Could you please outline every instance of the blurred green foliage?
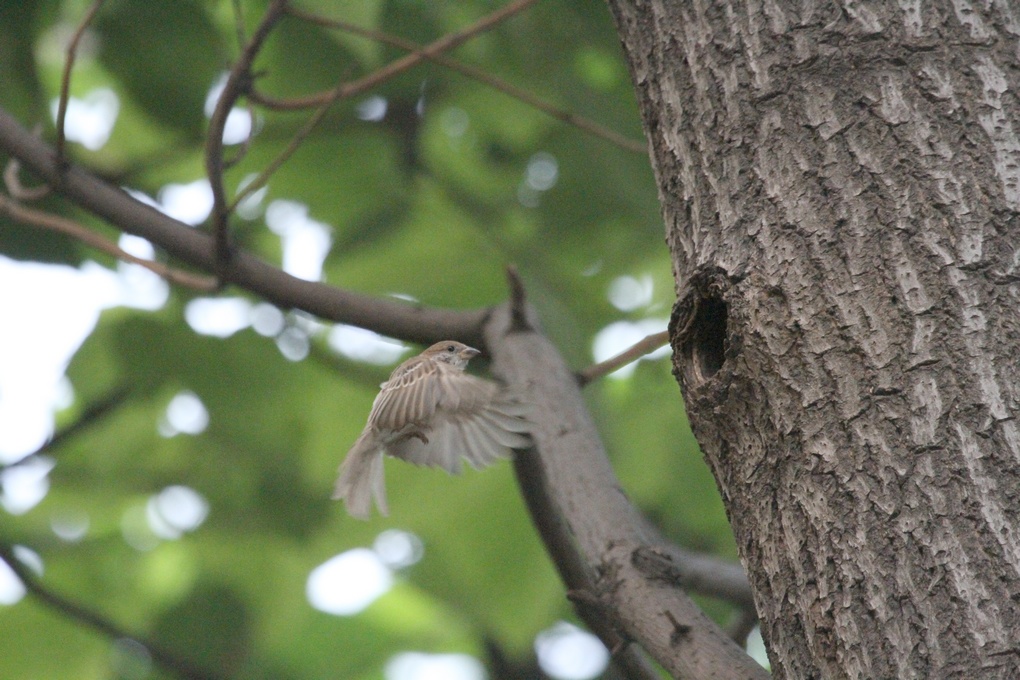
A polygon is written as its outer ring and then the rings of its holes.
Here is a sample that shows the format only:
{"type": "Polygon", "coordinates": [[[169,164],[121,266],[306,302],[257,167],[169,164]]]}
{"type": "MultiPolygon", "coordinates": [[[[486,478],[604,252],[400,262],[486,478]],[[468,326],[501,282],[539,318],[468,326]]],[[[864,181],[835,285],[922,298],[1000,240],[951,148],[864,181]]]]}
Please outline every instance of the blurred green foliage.
{"type": "MultiPolygon", "coordinates": [[[[488,643],[527,665],[536,633],[573,613],[529,520],[507,464],[457,479],[388,461],[391,517],[361,524],[328,499],[337,465],[363,424],[377,385],[390,370],[332,360],[320,334],[310,358],[288,361],[272,339],[246,329],[224,340],[197,334],[183,320],[192,293],[177,289],[159,312],[107,311],[68,369],[77,400],[59,419],[70,424],[92,403],[127,385],[131,396],[113,412],[48,453],[56,459],[49,496],[26,515],[0,517],[0,540],[24,544],[42,555],[47,586],[97,611],[124,627],[224,676],[252,678],[378,678],[386,660],[401,650],[464,652],[485,658],[488,643]],[[396,587],[361,614],[341,618],[312,609],[304,593],[309,571],[334,555],[363,545],[392,526],[415,533],[424,544],[423,560],[397,573],[396,587]],[[124,524],[170,484],[191,487],[208,500],[209,516],[198,530],[139,550],[124,540],[124,524]],[[160,436],[156,429],[171,398],[184,389],[195,393],[209,412],[209,426],[199,435],[160,436]],[[60,541],[49,526],[52,517],[88,515],[90,529],[81,541],[60,541]]],[[[646,156],[620,149],[465,77],[427,63],[379,87],[388,115],[378,122],[358,118],[359,100],[339,102],[293,158],[272,177],[261,207],[281,198],[306,204],[311,217],[332,227],[334,244],[323,268],[326,282],[376,295],[404,294],[431,305],[473,308],[502,301],[505,264],[517,263],[549,334],[578,369],[591,362],[593,337],[612,321],[667,317],[674,296],[653,177],[646,156]],[[618,276],[651,277],[652,299],[625,313],[609,303],[606,291],[618,276]],[[555,160],[556,182],[546,190],[526,187],[527,168],[540,152],[555,160]]],[[[235,3],[250,33],[267,3],[108,0],[82,41],[70,93],[79,98],[102,86],[115,92],[121,106],[109,142],[95,152],[70,144],[73,160],[154,197],[167,183],[188,183],[203,177],[204,102],[211,87],[238,52],[235,3]]],[[[729,556],[734,552],[721,504],[689,430],[667,359],[641,363],[627,380],[606,379],[587,389],[592,409],[627,494],[681,544],[729,556]]],[[[472,40],[452,54],[557,105],[639,140],[642,128],[609,11],[597,2],[550,0],[472,40]]],[[[58,92],[64,44],[89,5],[85,0],[27,0],[0,5],[0,103],[30,126],[45,119],[44,137],[54,139],[49,107],[58,92]]],[[[0,677],[16,679],[135,677],[123,646],[28,598],[0,609],[0,677]]],[[[259,88],[278,97],[307,94],[371,72],[401,54],[396,49],[288,18],[282,22],[255,63],[259,88]]],[[[463,27],[499,6],[487,1],[364,0],[358,3],[301,0],[300,7],[426,43],[463,27]]],[[[249,152],[225,176],[229,193],[283,150],[308,114],[257,111],[257,134],[249,152]]],[[[98,255],[66,239],[0,221],[0,253],[20,259],[76,264],[98,255]]],[[[258,211],[233,225],[244,246],[278,263],[281,243],[258,211]]],[[[113,233],[55,198],[43,206],[113,233]]],[[[148,677],[171,677],[155,667],[148,677]]]]}

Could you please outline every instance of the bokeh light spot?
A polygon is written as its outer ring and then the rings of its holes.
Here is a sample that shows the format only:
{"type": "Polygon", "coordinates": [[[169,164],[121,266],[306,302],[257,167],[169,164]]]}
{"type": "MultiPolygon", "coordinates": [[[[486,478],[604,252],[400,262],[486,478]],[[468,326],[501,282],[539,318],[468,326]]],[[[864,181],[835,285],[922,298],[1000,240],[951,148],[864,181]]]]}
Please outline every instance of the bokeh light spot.
{"type": "Polygon", "coordinates": [[[546,191],[555,186],[558,179],[558,163],[554,156],[546,152],[538,152],[529,159],[526,171],[525,181],[530,188],[536,191],[546,191]]]}
{"type": "Polygon", "coordinates": [[[163,421],[160,422],[159,429],[160,434],[167,438],[180,434],[197,435],[204,431],[209,423],[209,415],[204,405],[194,392],[186,390],[174,396],[168,404],[163,421]]]}
{"type": "Polygon", "coordinates": [[[281,238],[283,250],[282,267],[284,271],[298,278],[309,281],[319,281],[322,277],[322,266],[332,244],[331,227],[310,218],[307,206],[293,201],[275,200],[268,205],[265,214],[267,226],[281,238]]]}
{"type": "Polygon", "coordinates": [[[54,515],[51,519],[50,523],[51,529],[56,536],[61,539],[68,542],[77,542],[85,537],[90,526],[90,519],[87,513],[83,511],[65,511],[54,515]]]}
{"type": "MultiPolygon", "coordinates": [[[[245,141],[251,134],[254,126],[251,114],[247,109],[234,106],[228,113],[224,126],[222,141],[226,145],[234,145],[245,141]]],[[[228,74],[222,73],[210,89],[205,102],[204,111],[206,117],[211,117],[226,85],[228,74]]]]}
{"type": "Polygon", "coordinates": [[[251,303],[243,298],[231,297],[221,298],[197,298],[189,302],[185,308],[185,320],[194,331],[200,334],[223,338],[228,337],[245,328],[249,325],[251,316],[251,303]]]}
{"type": "Polygon", "coordinates": [[[202,223],[210,215],[213,205],[213,196],[211,187],[208,179],[199,179],[187,184],[170,183],[161,188],[158,197],[160,210],[170,217],[192,226],[202,223]]]}
{"type": "Polygon", "coordinates": [[[424,546],[420,538],[413,533],[397,529],[390,529],[380,533],[376,538],[373,544],[373,549],[384,564],[393,569],[399,569],[413,565],[422,559],[424,552],[424,546]]]}
{"type": "Polygon", "coordinates": [[[306,584],[306,596],[313,607],[329,614],[348,616],[356,614],[368,607],[371,603],[390,589],[393,580],[391,571],[384,565],[376,553],[366,548],[356,548],[340,554],[328,560],[311,571],[306,584]]]}
{"type": "Polygon", "coordinates": [[[113,676],[121,680],[142,680],[150,676],[152,669],[152,661],[151,654],[145,646],[134,640],[127,638],[119,638],[112,643],[110,654],[110,663],[114,672],[113,676]]]}
{"type": "Polygon", "coordinates": [[[32,549],[22,545],[14,545],[12,551],[15,558],[27,567],[38,576],[42,576],[44,572],[44,564],[40,555],[32,549]]]}
{"type": "Polygon", "coordinates": [[[640,279],[630,276],[622,276],[615,279],[611,282],[608,292],[608,299],[616,308],[622,311],[632,311],[650,304],[652,300],[654,290],[652,278],[648,275],[644,275],[640,279]]]}
{"type": "Polygon", "coordinates": [[[285,317],[282,311],[278,308],[270,303],[263,302],[257,304],[251,309],[249,317],[253,329],[260,335],[267,337],[275,337],[285,328],[285,317]]]}
{"type": "Polygon", "coordinates": [[[44,499],[49,489],[48,475],[55,465],[53,460],[45,456],[35,456],[19,464],[8,468],[0,472],[0,503],[6,511],[14,515],[18,515],[26,513],[44,499]]]}
{"type": "Polygon", "coordinates": [[[604,671],[609,662],[609,652],[597,637],[566,622],[559,622],[536,637],[535,648],[539,664],[543,671],[558,680],[589,680],[596,677],[604,671]]]}
{"type": "MultiPolygon", "coordinates": [[[[111,134],[119,112],[119,99],[112,89],[102,87],[91,91],[82,98],[71,97],[68,99],[64,126],[65,138],[70,141],[78,142],[91,151],[97,151],[105,145],[111,134]]],[[[60,100],[55,98],[51,102],[51,113],[56,122],[60,100]]]]}
{"type": "Polygon", "coordinates": [[[339,324],[330,329],[327,341],[330,347],[344,356],[350,359],[376,365],[391,365],[406,351],[405,346],[397,341],[379,335],[372,331],[353,326],[339,324]]]}
{"type": "Polygon", "coordinates": [[[193,531],[201,525],[208,515],[209,505],[203,496],[187,486],[175,485],[167,487],[148,501],[146,508],[146,515],[153,533],[162,539],[178,539],[183,533],[193,531]]]}
{"type": "Polygon", "coordinates": [[[442,113],[440,117],[440,124],[445,134],[452,138],[460,138],[468,131],[470,123],[469,115],[462,108],[456,107],[448,107],[442,113]]]}
{"type": "Polygon", "coordinates": [[[300,361],[304,359],[308,356],[310,349],[310,341],[308,333],[304,329],[293,326],[289,326],[277,336],[276,341],[277,346],[282,355],[287,359],[294,362],[300,361]]]}
{"type": "Polygon", "coordinates": [[[384,669],[385,680],[485,680],[486,674],[483,666],[476,658],[462,654],[428,654],[417,652],[402,652],[392,657],[387,663],[384,669]]]}
{"type": "Polygon", "coordinates": [[[159,545],[159,539],[153,532],[148,520],[146,504],[137,504],[128,508],[121,517],[121,532],[126,543],[139,552],[147,552],[159,545]]]}
{"type": "Polygon", "coordinates": [[[760,626],[755,626],[748,637],[746,643],[746,650],[749,656],[750,656],[761,665],[767,669],[771,668],[766,648],[761,633],[760,626]]]}
{"type": "Polygon", "coordinates": [[[4,560],[0,559],[0,605],[11,605],[15,604],[25,596],[26,590],[24,585],[11,568],[4,560]]]}
{"type": "Polygon", "coordinates": [[[386,99],[377,95],[373,95],[359,102],[356,107],[356,114],[358,118],[365,121],[374,122],[382,121],[385,117],[388,107],[388,103],[386,99]]]}

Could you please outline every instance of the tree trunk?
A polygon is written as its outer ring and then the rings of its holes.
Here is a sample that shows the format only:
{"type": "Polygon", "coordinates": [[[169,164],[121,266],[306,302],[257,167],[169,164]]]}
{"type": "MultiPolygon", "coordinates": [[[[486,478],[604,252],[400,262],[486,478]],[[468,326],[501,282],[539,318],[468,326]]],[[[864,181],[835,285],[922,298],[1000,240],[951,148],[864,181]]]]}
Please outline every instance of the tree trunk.
{"type": "Polygon", "coordinates": [[[755,596],[776,677],[878,678],[1020,677],[1020,430],[1015,419],[1020,393],[1020,155],[1017,57],[1020,11],[1003,2],[832,4],[776,0],[742,3],[610,0],[631,68],[657,175],[679,298],[671,327],[676,367],[691,423],[718,483],[755,596]]]}

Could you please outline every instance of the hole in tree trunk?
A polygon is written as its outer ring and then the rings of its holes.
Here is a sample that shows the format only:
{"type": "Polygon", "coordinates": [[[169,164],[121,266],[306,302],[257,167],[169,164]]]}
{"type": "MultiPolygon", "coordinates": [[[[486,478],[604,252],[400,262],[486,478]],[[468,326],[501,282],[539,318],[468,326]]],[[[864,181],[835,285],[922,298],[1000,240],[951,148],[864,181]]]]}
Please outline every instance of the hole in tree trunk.
{"type": "Polygon", "coordinates": [[[708,380],[721,369],[725,360],[725,346],[727,331],[727,319],[728,311],[726,303],[721,299],[714,297],[700,299],[691,329],[690,358],[689,366],[693,369],[694,384],[699,384],[708,380]]]}

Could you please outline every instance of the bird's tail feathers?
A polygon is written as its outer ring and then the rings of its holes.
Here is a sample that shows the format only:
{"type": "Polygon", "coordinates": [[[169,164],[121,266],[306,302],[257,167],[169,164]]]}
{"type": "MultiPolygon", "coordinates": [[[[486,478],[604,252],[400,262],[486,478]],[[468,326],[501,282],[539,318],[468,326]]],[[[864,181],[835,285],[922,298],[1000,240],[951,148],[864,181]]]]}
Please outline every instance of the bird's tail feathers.
{"type": "Polygon", "coordinates": [[[339,475],[332,498],[343,499],[348,513],[355,518],[366,520],[370,518],[373,495],[377,507],[381,515],[388,516],[388,508],[386,499],[384,479],[383,456],[381,449],[371,438],[363,435],[355,443],[340,467],[339,475]]]}

